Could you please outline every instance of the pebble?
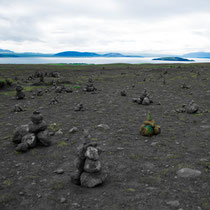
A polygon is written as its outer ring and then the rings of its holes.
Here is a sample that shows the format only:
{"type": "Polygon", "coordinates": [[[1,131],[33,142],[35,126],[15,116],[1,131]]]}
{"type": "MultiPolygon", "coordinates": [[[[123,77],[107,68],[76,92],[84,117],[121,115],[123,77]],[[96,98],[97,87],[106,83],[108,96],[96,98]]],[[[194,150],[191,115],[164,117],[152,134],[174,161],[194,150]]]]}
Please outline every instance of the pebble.
{"type": "Polygon", "coordinates": [[[201,172],[198,170],[196,170],[188,168],[183,168],[178,171],[177,172],[178,177],[186,178],[197,177],[201,175],[201,172]]]}
{"type": "Polygon", "coordinates": [[[166,204],[171,206],[174,207],[178,207],[180,204],[178,200],[173,200],[175,201],[170,201],[166,202],[166,204]]]}
{"type": "Polygon", "coordinates": [[[74,133],[80,130],[76,127],[72,127],[69,131],[69,133],[74,133]]]}
{"type": "Polygon", "coordinates": [[[54,171],[54,173],[59,174],[63,174],[64,172],[64,170],[62,169],[58,169],[54,171]]]}
{"type": "Polygon", "coordinates": [[[24,192],[19,192],[19,195],[23,196],[24,194],[24,192]]]}
{"type": "Polygon", "coordinates": [[[101,124],[97,125],[97,128],[102,128],[106,130],[110,129],[110,127],[106,124],[101,124]]]}
{"type": "Polygon", "coordinates": [[[60,200],[61,203],[65,203],[67,201],[66,198],[62,197],[60,200]]]}
{"type": "Polygon", "coordinates": [[[54,134],[57,135],[63,135],[62,129],[60,129],[54,134]]]}

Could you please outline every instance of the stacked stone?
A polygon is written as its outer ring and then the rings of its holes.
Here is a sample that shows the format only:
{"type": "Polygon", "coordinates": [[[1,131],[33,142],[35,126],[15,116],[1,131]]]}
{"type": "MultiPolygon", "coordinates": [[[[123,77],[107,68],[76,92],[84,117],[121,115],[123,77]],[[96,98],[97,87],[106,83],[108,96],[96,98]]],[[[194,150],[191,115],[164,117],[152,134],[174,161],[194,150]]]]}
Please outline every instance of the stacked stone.
{"type": "Polygon", "coordinates": [[[140,134],[143,136],[149,136],[156,135],[160,134],[161,131],[160,126],[156,125],[155,121],[153,119],[152,121],[151,113],[148,113],[148,118],[146,122],[145,120],[143,125],[141,125],[140,130],[140,134]]]}
{"type": "Polygon", "coordinates": [[[146,89],[144,89],[144,91],[140,97],[138,98],[133,98],[133,102],[144,105],[151,105],[149,104],[153,103],[153,101],[151,97],[148,93],[146,89]]]}
{"type": "Polygon", "coordinates": [[[31,121],[29,124],[18,127],[14,135],[13,140],[14,143],[17,144],[16,151],[22,152],[26,152],[28,149],[33,148],[40,142],[41,144],[45,146],[49,146],[51,142],[50,143],[47,127],[47,123],[43,120],[43,116],[41,115],[39,111],[35,111],[31,117],[31,121]]]}
{"type": "Polygon", "coordinates": [[[181,106],[183,107],[175,110],[177,113],[182,113],[186,112],[190,114],[200,113],[199,112],[199,106],[192,100],[186,108],[186,105],[184,104],[181,106]]]}
{"type": "Polygon", "coordinates": [[[84,89],[83,90],[87,92],[93,92],[97,90],[94,85],[92,80],[91,77],[88,81],[88,83],[84,89]]]}
{"type": "Polygon", "coordinates": [[[106,174],[102,173],[101,169],[102,169],[101,163],[99,159],[100,154],[101,152],[100,148],[97,147],[97,143],[83,143],[85,144],[79,146],[78,151],[77,157],[74,162],[76,169],[76,171],[71,175],[71,179],[72,183],[83,186],[84,187],[92,188],[103,183],[106,177],[106,174]]]}
{"type": "Polygon", "coordinates": [[[19,99],[24,99],[25,98],[25,94],[23,91],[22,93],[23,87],[19,85],[16,87],[16,99],[21,100],[19,99]]]}

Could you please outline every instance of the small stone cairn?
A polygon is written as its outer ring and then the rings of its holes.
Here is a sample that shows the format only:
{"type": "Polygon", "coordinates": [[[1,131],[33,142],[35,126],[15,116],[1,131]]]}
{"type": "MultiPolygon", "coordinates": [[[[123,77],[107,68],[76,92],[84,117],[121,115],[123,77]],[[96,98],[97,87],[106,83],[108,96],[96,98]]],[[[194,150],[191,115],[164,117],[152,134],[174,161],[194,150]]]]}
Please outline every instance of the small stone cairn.
{"type": "Polygon", "coordinates": [[[144,91],[140,97],[139,98],[135,98],[131,99],[133,100],[133,102],[144,105],[151,105],[149,104],[153,103],[153,101],[150,95],[149,95],[147,90],[145,88],[144,91]]]}
{"type": "Polygon", "coordinates": [[[103,183],[106,178],[107,175],[101,171],[102,168],[100,160],[99,160],[101,152],[101,149],[97,147],[97,143],[92,143],[88,142],[79,146],[78,149],[77,156],[74,162],[76,168],[75,172],[71,175],[71,182],[77,185],[80,185],[84,187],[91,188],[95,187],[103,183]]]}
{"type": "Polygon", "coordinates": [[[97,90],[95,87],[91,78],[89,78],[88,83],[84,89],[83,90],[83,91],[88,92],[93,92],[97,90]]]}
{"type": "Polygon", "coordinates": [[[161,131],[160,126],[156,125],[154,120],[152,120],[151,114],[149,111],[148,116],[148,118],[146,122],[145,120],[143,125],[141,125],[140,130],[140,134],[143,136],[148,136],[157,135],[161,133],[161,131]]]}
{"type": "Polygon", "coordinates": [[[49,146],[51,144],[51,140],[50,142],[48,132],[47,128],[47,124],[43,119],[43,117],[39,111],[35,111],[31,117],[31,121],[30,123],[26,125],[22,125],[16,129],[16,131],[13,137],[13,143],[17,144],[16,151],[21,152],[25,152],[31,148],[33,148],[38,144],[36,143],[40,143],[45,146],[49,146]]]}
{"type": "Polygon", "coordinates": [[[192,100],[187,107],[184,103],[181,108],[174,110],[178,113],[183,113],[187,112],[188,114],[192,114],[199,113],[199,106],[192,100]]]}
{"type": "Polygon", "coordinates": [[[22,93],[23,87],[19,85],[16,87],[16,99],[20,100],[25,98],[25,94],[23,91],[22,93]]]}

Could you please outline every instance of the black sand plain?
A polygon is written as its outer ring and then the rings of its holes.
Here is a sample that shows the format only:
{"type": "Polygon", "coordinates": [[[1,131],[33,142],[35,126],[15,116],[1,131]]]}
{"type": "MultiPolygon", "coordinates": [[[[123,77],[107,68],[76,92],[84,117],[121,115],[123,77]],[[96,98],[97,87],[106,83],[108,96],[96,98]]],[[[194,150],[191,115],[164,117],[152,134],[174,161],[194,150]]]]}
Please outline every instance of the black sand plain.
{"type": "Polygon", "coordinates": [[[14,80],[13,86],[1,88],[0,95],[0,209],[4,210],[15,209],[19,210],[76,209],[116,210],[120,209],[133,210],[161,210],[176,209],[191,210],[210,209],[210,64],[167,64],[163,65],[149,64],[136,65],[122,64],[112,64],[108,65],[0,65],[0,78],[10,78],[14,80]],[[81,144],[84,133],[84,129],[89,131],[92,141],[97,142],[104,151],[101,156],[102,166],[108,174],[108,178],[103,185],[90,189],[74,185],[70,180],[70,175],[75,169],[73,162],[76,155],[76,148],[81,144]],[[61,129],[62,133],[51,137],[52,143],[50,147],[39,146],[24,153],[16,152],[12,139],[16,127],[28,123],[34,110],[40,110],[48,124],[49,130],[55,132],[61,129]],[[161,126],[161,134],[156,136],[144,137],[140,135],[139,128],[146,118],[149,111],[157,124],[161,126]],[[193,99],[200,107],[201,112],[195,114],[179,113],[175,112],[176,108],[181,108],[183,104],[188,104],[193,99]],[[131,99],[140,96],[145,87],[152,96],[153,104],[146,106],[133,103],[131,99]],[[44,83],[40,83],[38,78],[31,80],[26,79],[37,71],[46,72],[57,71],[61,74],[59,78],[46,77],[44,83]],[[189,168],[199,170],[201,175],[194,178],[183,178],[177,176],[177,171],[182,168],[189,168]],[[72,88],[73,93],[56,93],[52,88],[52,80],[56,80],[61,85],[72,88]],[[22,84],[26,96],[25,100],[14,100],[16,83],[22,84]],[[90,77],[97,89],[94,93],[82,91],[90,77]],[[17,103],[21,104],[26,111],[16,113],[12,111],[17,103]],[[74,107],[79,103],[83,103],[85,110],[80,112],[75,112],[74,107]],[[31,100],[31,95],[41,88],[45,93],[31,100]],[[60,103],[53,105],[49,105],[55,95],[60,103]],[[107,124],[110,129],[100,129],[96,127],[100,124],[107,124]],[[75,133],[69,133],[70,129],[75,126],[80,130],[75,133]],[[55,174],[56,169],[63,169],[64,174],[55,174]],[[126,90],[127,96],[121,96],[121,90],[126,90]],[[190,89],[180,87],[184,82],[190,89]]]}

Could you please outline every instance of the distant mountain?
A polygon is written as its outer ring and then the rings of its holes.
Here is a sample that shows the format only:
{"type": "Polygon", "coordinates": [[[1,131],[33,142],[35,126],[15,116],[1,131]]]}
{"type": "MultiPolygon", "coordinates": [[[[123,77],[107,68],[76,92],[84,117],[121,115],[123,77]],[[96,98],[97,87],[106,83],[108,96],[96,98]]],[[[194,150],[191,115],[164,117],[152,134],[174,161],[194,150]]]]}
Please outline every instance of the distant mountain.
{"type": "Polygon", "coordinates": [[[2,49],[0,49],[0,53],[15,53],[13,51],[2,49]]]}
{"type": "Polygon", "coordinates": [[[54,55],[54,56],[69,57],[99,57],[102,55],[95,53],[90,52],[86,52],[70,51],[64,51],[66,52],[62,52],[55,54],[54,55]]]}
{"type": "Polygon", "coordinates": [[[156,58],[152,60],[156,60],[167,61],[193,61],[195,60],[191,60],[179,57],[163,57],[161,58],[156,58]]]}
{"type": "Polygon", "coordinates": [[[54,56],[65,57],[142,57],[142,56],[126,55],[125,55],[118,53],[111,53],[101,54],[90,52],[86,52],[70,51],[64,51],[66,52],[62,52],[55,54],[54,55],[54,56]]]}
{"type": "Polygon", "coordinates": [[[193,52],[195,53],[190,53],[183,55],[184,57],[193,58],[210,58],[210,52],[193,52]]]}

